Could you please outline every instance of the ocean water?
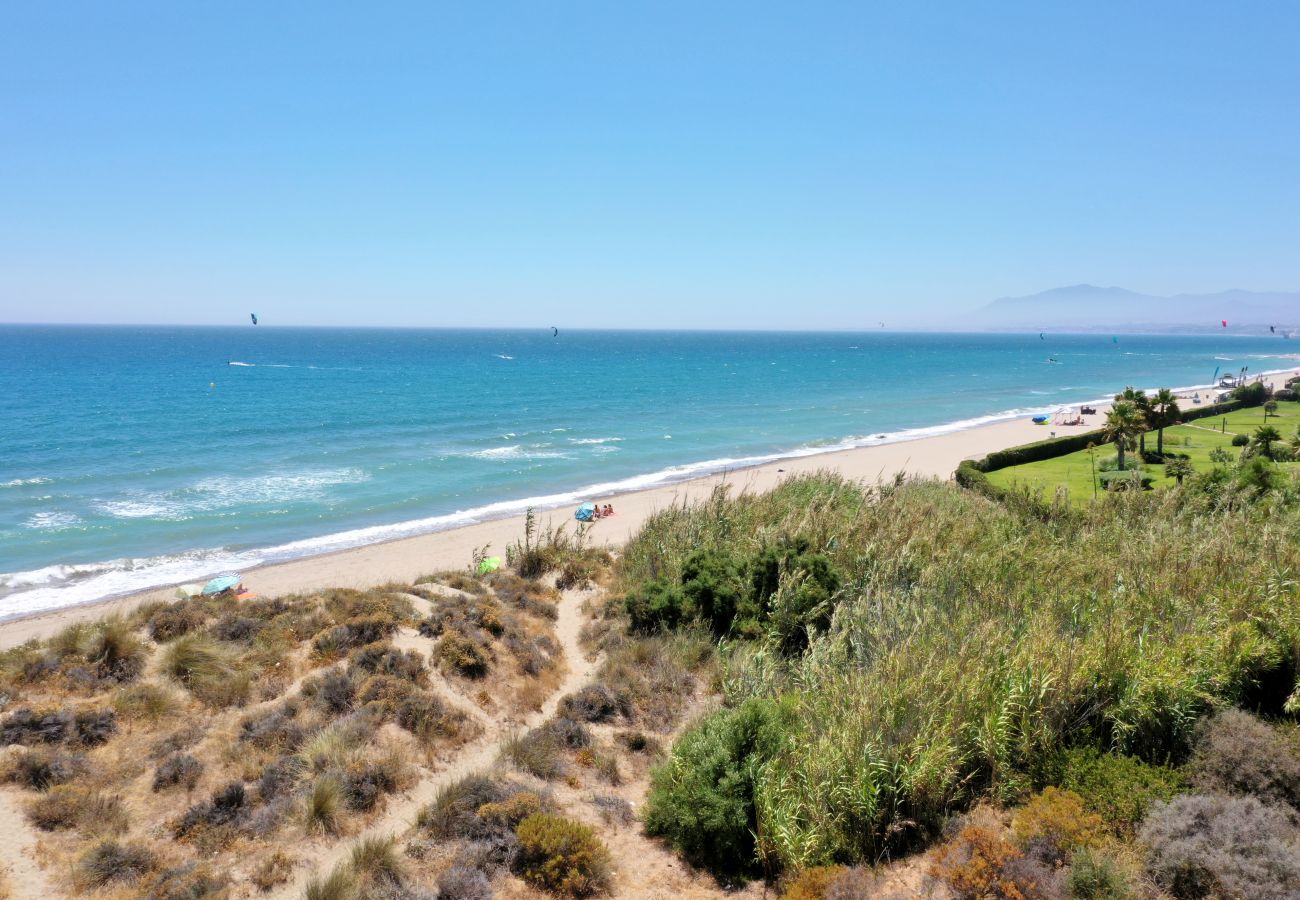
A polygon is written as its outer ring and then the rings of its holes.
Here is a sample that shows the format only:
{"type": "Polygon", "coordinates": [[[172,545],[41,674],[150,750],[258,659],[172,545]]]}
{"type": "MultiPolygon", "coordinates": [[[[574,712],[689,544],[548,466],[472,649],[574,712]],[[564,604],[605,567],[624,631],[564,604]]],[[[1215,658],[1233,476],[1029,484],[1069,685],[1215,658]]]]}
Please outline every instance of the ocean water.
{"type": "Polygon", "coordinates": [[[562,506],[611,491],[647,487],[763,460],[907,438],[1104,397],[1129,384],[1147,388],[1208,383],[1216,368],[1262,372],[1291,367],[1290,344],[1279,339],[1218,336],[1003,335],[863,333],[751,333],[536,331],[285,329],[251,325],[238,328],[0,326],[0,617],[61,606],[230,570],[513,514],[531,506],[562,506]]]}

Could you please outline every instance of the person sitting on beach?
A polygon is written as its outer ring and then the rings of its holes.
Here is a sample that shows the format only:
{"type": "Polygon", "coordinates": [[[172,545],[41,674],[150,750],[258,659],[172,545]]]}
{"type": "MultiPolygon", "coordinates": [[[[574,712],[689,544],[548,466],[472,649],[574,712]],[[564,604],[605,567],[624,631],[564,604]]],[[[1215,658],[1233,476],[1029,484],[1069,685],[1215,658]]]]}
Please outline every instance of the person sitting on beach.
{"type": "Polygon", "coordinates": [[[602,515],[606,517],[614,515],[614,510],[611,504],[606,504],[603,510],[602,515]]]}
{"type": "Polygon", "coordinates": [[[593,518],[598,519],[602,518],[603,516],[602,508],[599,504],[595,504],[593,511],[593,518]]]}

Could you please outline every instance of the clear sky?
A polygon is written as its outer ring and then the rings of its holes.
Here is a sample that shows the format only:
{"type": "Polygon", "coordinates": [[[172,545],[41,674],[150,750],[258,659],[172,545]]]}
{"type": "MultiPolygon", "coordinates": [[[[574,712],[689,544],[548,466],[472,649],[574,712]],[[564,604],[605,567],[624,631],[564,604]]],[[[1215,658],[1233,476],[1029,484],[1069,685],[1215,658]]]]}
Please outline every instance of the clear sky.
{"type": "Polygon", "coordinates": [[[0,26],[0,321],[239,323],[256,310],[267,324],[560,325],[567,327],[855,327],[886,322],[937,326],[994,298],[1084,281],[1161,294],[1229,288],[1300,290],[1300,4],[1195,2],[951,3],[193,3],[9,3],[0,26]]]}

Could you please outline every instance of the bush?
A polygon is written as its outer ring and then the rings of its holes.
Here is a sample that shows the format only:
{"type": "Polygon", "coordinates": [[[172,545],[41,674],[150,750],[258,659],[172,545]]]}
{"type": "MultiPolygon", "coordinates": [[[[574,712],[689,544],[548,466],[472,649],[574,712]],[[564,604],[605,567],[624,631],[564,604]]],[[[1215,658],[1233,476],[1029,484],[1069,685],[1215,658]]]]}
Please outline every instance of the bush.
{"type": "Polygon", "coordinates": [[[349,673],[360,672],[372,675],[379,674],[407,680],[418,684],[424,682],[426,675],[425,665],[422,656],[414,651],[401,651],[389,644],[383,642],[362,647],[352,652],[349,659],[349,673]]]}
{"type": "Polygon", "coordinates": [[[217,895],[225,888],[227,881],[222,876],[216,875],[204,864],[191,862],[162,871],[142,896],[146,900],[196,900],[217,895]]]}
{"type": "Polygon", "coordinates": [[[1136,488],[1143,490],[1149,489],[1154,481],[1154,477],[1144,471],[1136,469],[1128,469],[1119,471],[1098,472],[1098,480],[1103,489],[1111,491],[1125,490],[1136,488]]]}
{"type": "Polygon", "coordinates": [[[86,771],[87,765],[84,755],[39,749],[24,751],[11,759],[4,772],[3,780],[20,784],[37,791],[45,791],[54,786],[66,783],[86,771]]]}
{"type": "Polygon", "coordinates": [[[152,853],[143,847],[118,844],[114,841],[105,841],[96,845],[81,858],[78,864],[78,873],[82,882],[95,887],[101,887],[113,882],[137,880],[155,866],[155,859],[152,853]]]}
{"type": "Polygon", "coordinates": [[[702,617],[719,636],[729,633],[736,619],[749,620],[756,618],[757,611],[750,599],[750,594],[743,576],[742,568],[730,554],[716,549],[702,550],[690,554],[683,562],[681,576],[682,592],[688,609],[702,617]]]}
{"type": "Polygon", "coordinates": [[[605,722],[616,716],[620,712],[620,707],[612,692],[602,685],[588,685],[575,693],[566,696],[560,701],[559,708],[564,717],[578,721],[593,722],[605,722]]]}
{"type": "Polygon", "coordinates": [[[487,875],[480,870],[461,865],[454,864],[438,876],[437,884],[439,900],[492,900],[494,893],[487,875]]]}
{"type": "Polygon", "coordinates": [[[214,638],[221,641],[240,643],[249,643],[255,638],[266,628],[267,624],[264,620],[231,614],[223,617],[213,624],[209,629],[209,634],[214,638]]]}
{"type": "Polygon", "coordinates": [[[348,808],[357,811],[368,811],[374,808],[381,796],[395,792],[406,775],[401,759],[391,756],[386,756],[350,766],[340,775],[339,784],[341,795],[348,808]]]}
{"type": "Polygon", "coordinates": [[[609,851],[589,827],[567,819],[542,813],[536,813],[523,820],[516,831],[520,843],[519,872],[525,880],[545,890],[580,897],[602,892],[609,888],[611,859],[609,851]]]}
{"type": "Polygon", "coordinates": [[[47,832],[75,828],[94,833],[121,833],[127,829],[127,816],[119,798],[99,794],[74,784],[55,786],[27,807],[27,818],[37,827],[47,832]]]}
{"type": "Polygon", "coordinates": [[[148,654],[142,642],[135,636],[130,625],[120,618],[110,617],[100,621],[93,626],[88,640],[80,652],[90,665],[97,680],[104,682],[124,683],[135,680],[143,670],[148,654]]]}
{"type": "Polygon", "coordinates": [[[293,860],[282,851],[277,850],[260,862],[252,871],[250,879],[257,888],[264,893],[269,892],[278,885],[285,884],[290,880],[293,867],[293,860]]]}
{"type": "Polygon", "coordinates": [[[457,630],[447,630],[439,640],[435,651],[440,663],[444,669],[468,678],[480,678],[486,675],[489,669],[490,657],[486,648],[469,636],[457,630]]]}
{"type": "Polygon", "coordinates": [[[103,744],[117,731],[115,712],[111,709],[96,710],[86,709],[76,711],[62,710],[39,710],[25,707],[17,710],[0,727],[0,746],[15,744],[25,745],[66,743],[87,747],[103,744]]]}
{"type": "Polygon", "coordinates": [[[263,769],[259,781],[259,793],[263,801],[282,796],[296,786],[306,769],[306,763],[298,756],[292,755],[280,758],[270,763],[263,769]]]}
{"type": "Polygon", "coordinates": [[[1099,843],[1103,833],[1103,821],[1096,814],[1085,812],[1081,797],[1071,791],[1049,787],[1014,811],[1012,823],[1013,833],[1019,845],[1041,861],[1054,865],[1066,864],[1075,850],[1095,846],[1099,843]]]}
{"type": "Polygon", "coordinates": [[[693,864],[726,875],[734,875],[753,871],[757,862],[755,840],[757,821],[754,799],[755,781],[761,766],[778,752],[782,742],[786,715],[771,701],[751,700],[734,709],[718,710],[687,730],[677,742],[668,761],[652,772],[652,787],[646,803],[645,824],[648,834],[664,837],[693,864]]]}
{"type": "Polygon", "coordinates": [[[350,711],[354,704],[356,685],[354,681],[338,669],[332,669],[320,675],[315,676],[303,682],[300,693],[312,704],[323,711],[333,715],[338,715],[350,711]]]}
{"type": "Polygon", "coordinates": [[[1131,875],[1111,856],[1101,851],[1084,848],[1075,853],[1068,875],[1068,885],[1070,896],[1076,900],[1139,900],[1142,894],[1131,875]]]}
{"type": "Polygon", "coordinates": [[[1268,808],[1254,798],[1184,795],[1166,803],[1155,803],[1138,835],[1149,849],[1148,870],[1158,883],[1179,897],[1227,896],[1267,900],[1294,898],[1300,890],[1300,837],[1284,813],[1268,808]]]}
{"type": "Polygon", "coordinates": [[[279,706],[261,713],[248,716],[241,721],[239,740],[260,749],[284,752],[293,752],[306,740],[306,731],[302,725],[297,722],[298,706],[295,701],[287,701],[279,706]]]}
{"type": "Polygon", "coordinates": [[[657,578],[628,593],[623,603],[629,617],[631,630],[638,633],[647,634],[676,629],[695,617],[696,611],[689,603],[678,586],[657,578]]]}
{"type": "Polygon", "coordinates": [[[470,775],[439,789],[433,802],[423,808],[417,817],[417,825],[437,840],[474,839],[485,837],[493,833],[495,827],[478,816],[478,810],[485,805],[499,803],[508,797],[511,792],[508,786],[479,775],[470,775]]]}
{"type": "Polygon", "coordinates": [[[418,691],[403,699],[396,707],[395,720],[399,726],[415,735],[427,747],[444,738],[455,738],[465,733],[468,723],[468,716],[459,710],[450,709],[435,695],[427,691],[418,691]]]}
{"type": "Polygon", "coordinates": [[[1176,769],[1149,765],[1133,757],[1099,752],[1091,748],[1081,748],[1067,752],[1059,782],[1061,787],[1073,792],[1081,798],[1085,809],[1099,816],[1105,826],[1121,837],[1131,838],[1153,802],[1169,800],[1185,787],[1184,779],[1176,769]]]}
{"type": "Polygon", "coordinates": [[[781,900],[823,900],[829,887],[837,881],[845,871],[842,866],[820,866],[805,869],[787,882],[781,894],[781,900]]]}
{"type": "Polygon", "coordinates": [[[157,767],[152,785],[152,791],[157,792],[173,787],[182,786],[188,791],[193,790],[202,774],[204,767],[199,760],[189,754],[176,754],[163,760],[157,767]]]}
{"type": "Polygon", "coordinates": [[[982,825],[972,824],[966,826],[949,842],[942,845],[935,851],[929,870],[930,876],[945,884],[958,900],[1024,900],[1029,897],[1044,900],[1064,896],[1058,885],[1060,874],[1023,856],[1015,846],[991,829],[982,825]]]}
{"type": "Polygon", "coordinates": [[[1245,447],[1251,442],[1248,436],[1244,434],[1235,434],[1231,440],[1231,445],[1234,447],[1245,447]]]}
{"type": "Polygon", "coordinates": [[[313,648],[317,655],[323,658],[333,658],[355,648],[387,639],[397,630],[398,624],[387,615],[369,615],[351,618],[327,630],[314,639],[313,648]]]}
{"type": "Polygon", "coordinates": [[[149,618],[146,627],[151,638],[160,643],[168,642],[202,627],[208,617],[207,611],[194,601],[186,600],[165,605],[156,610],[149,618]]]}
{"type": "Polygon", "coordinates": [[[499,828],[512,830],[521,822],[529,816],[542,811],[542,802],[540,797],[531,791],[521,790],[498,802],[483,804],[477,811],[477,815],[481,820],[499,828]]]}
{"type": "Polygon", "coordinates": [[[1188,767],[1192,783],[1200,792],[1251,795],[1266,803],[1285,804],[1300,812],[1300,758],[1294,745],[1268,724],[1243,711],[1230,708],[1202,721],[1196,730],[1195,749],[1188,767]]]}
{"type": "Polygon", "coordinates": [[[173,828],[173,832],[176,838],[181,839],[191,838],[201,831],[229,826],[237,826],[248,811],[246,794],[242,783],[236,781],[228,784],[214,793],[209,801],[191,806],[173,828]]]}

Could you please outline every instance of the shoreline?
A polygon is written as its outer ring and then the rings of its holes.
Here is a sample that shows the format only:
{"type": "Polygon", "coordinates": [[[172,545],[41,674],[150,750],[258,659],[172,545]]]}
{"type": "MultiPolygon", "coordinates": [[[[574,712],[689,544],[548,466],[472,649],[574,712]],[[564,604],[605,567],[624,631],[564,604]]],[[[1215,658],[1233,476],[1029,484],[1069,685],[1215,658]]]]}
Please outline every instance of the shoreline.
{"type": "MultiPolygon", "coordinates": [[[[786,455],[645,488],[591,494],[585,498],[613,503],[618,514],[613,520],[599,520],[588,533],[594,544],[613,548],[626,542],[649,516],[670,506],[707,497],[717,485],[726,484],[739,492],[762,492],[779,484],[785,477],[829,469],[858,482],[875,483],[903,473],[913,477],[950,478],[960,461],[1044,438],[1053,428],[1032,424],[1029,412],[1009,411],[975,419],[982,424],[952,423],[910,430],[938,432],[849,448],[786,455]]],[[[240,572],[247,587],[262,598],[334,587],[370,587],[389,581],[408,580],[437,571],[467,567],[475,550],[488,546],[492,555],[504,555],[505,547],[522,536],[525,512],[477,522],[380,540],[252,566],[240,572]]],[[[16,613],[0,620],[0,650],[52,635],[73,622],[130,611],[143,603],[174,598],[175,585],[196,579],[182,579],[172,583],[60,607],[16,613]]],[[[540,527],[568,525],[573,521],[569,501],[535,509],[540,527]]],[[[1083,401],[1051,405],[1053,409],[1091,405],[1099,410],[1082,425],[1061,428],[1097,428],[1110,401],[1083,401]]],[[[1259,379],[1277,386],[1300,368],[1260,373],[1259,379]]],[[[1204,385],[1173,389],[1180,395],[1215,389],[1204,385]]]]}

